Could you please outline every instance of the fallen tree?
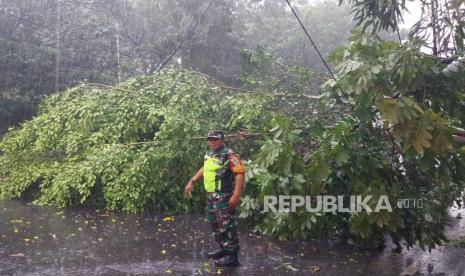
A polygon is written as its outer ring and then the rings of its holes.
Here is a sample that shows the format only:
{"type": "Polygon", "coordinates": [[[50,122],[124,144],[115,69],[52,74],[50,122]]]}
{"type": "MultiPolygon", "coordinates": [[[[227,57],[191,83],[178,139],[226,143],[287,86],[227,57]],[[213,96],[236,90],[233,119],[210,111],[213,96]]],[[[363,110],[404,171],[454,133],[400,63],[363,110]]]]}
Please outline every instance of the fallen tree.
{"type": "Polygon", "coordinates": [[[24,196],[32,197],[37,204],[46,205],[66,206],[84,204],[103,204],[109,209],[135,212],[150,208],[158,210],[190,210],[194,207],[201,208],[203,200],[199,193],[191,202],[181,199],[183,185],[201,161],[207,145],[203,139],[188,139],[204,135],[208,129],[219,128],[231,131],[244,130],[259,132],[267,128],[271,117],[264,107],[267,98],[257,94],[244,97],[239,93],[223,88],[200,74],[190,71],[169,69],[152,75],[132,79],[117,87],[106,87],[84,84],[50,96],[41,103],[38,115],[6,134],[0,143],[0,173],[1,177],[0,192],[1,198],[12,198],[24,196]]]}

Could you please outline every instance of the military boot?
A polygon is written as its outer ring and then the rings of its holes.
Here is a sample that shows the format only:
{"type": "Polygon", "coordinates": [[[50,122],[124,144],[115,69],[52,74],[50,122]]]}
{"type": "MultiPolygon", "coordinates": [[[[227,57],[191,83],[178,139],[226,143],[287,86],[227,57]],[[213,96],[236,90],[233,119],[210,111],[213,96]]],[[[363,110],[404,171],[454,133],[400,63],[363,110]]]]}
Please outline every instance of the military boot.
{"type": "Polygon", "coordinates": [[[221,266],[228,267],[235,266],[239,266],[238,257],[237,258],[237,253],[229,253],[222,257],[222,258],[215,261],[214,262],[216,265],[221,266]]]}
{"type": "Polygon", "coordinates": [[[210,259],[219,259],[226,255],[226,252],[221,248],[215,251],[211,252],[210,251],[207,255],[207,257],[210,259]]]}

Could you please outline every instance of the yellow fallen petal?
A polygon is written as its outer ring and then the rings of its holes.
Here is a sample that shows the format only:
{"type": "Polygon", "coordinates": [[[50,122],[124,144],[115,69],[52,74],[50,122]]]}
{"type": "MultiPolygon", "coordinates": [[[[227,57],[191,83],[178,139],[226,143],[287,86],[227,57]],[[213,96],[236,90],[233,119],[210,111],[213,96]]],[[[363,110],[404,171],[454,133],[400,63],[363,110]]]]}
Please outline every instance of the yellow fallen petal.
{"type": "Polygon", "coordinates": [[[167,253],[166,250],[161,250],[161,252],[160,250],[161,254],[165,255],[167,253]]]}
{"type": "Polygon", "coordinates": [[[170,216],[163,218],[163,221],[166,222],[174,221],[174,217],[168,217],[170,216]]]}

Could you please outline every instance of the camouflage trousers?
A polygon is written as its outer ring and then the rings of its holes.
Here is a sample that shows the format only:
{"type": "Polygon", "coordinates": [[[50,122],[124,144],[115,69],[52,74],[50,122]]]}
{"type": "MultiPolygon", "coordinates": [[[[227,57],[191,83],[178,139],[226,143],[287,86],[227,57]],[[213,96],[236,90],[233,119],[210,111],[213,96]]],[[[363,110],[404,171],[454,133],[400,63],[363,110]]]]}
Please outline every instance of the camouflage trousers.
{"type": "Polygon", "coordinates": [[[213,232],[213,236],[223,250],[229,253],[238,253],[240,249],[237,231],[237,222],[235,216],[235,210],[228,207],[228,202],[232,194],[225,194],[221,192],[215,192],[213,193],[207,193],[206,203],[207,207],[207,218],[211,225],[213,232]]]}

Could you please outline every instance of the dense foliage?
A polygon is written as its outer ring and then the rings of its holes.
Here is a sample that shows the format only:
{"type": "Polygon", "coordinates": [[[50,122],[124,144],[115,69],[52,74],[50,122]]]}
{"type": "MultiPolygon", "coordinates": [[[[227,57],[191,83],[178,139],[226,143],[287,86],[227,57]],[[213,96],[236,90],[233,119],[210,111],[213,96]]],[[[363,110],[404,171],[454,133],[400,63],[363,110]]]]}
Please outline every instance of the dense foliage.
{"type": "Polygon", "coordinates": [[[249,194],[253,196],[246,199],[244,217],[249,217],[255,221],[257,229],[265,233],[272,233],[284,237],[307,236],[333,231],[354,236],[358,241],[370,246],[383,245],[385,233],[391,235],[395,242],[406,241],[409,246],[419,241],[421,246],[434,246],[444,241],[442,233],[447,218],[446,209],[460,199],[465,183],[465,151],[452,140],[453,124],[464,122],[463,70],[447,78],[441,72],[447,65],[421,53],[416,44],[400,46],[395,42],[381,40],[375,36],[354,31],[350,44],[339,48],[332,56],[338,64],[340,79],[345,95],[330,81],[325,85],[327,99],[322,107],[328,113],[332,104],[339,114],[347,114],[344,118],[336,121],[334,127],[324,129],[314,122],[308,134],[320,143],[305,157],[299,156],[290,144],[298,145],[306,142],[292,124],[283,122],[274,138],[264,142],[254,159],[250,172],[249,194]],[[304,211],[294,213],[272,212],[256,215],[262,209],[264,195],[308,195],[327,194],[344,196],[348,202],[349,195],[373,195],[373,210],[380,195],[388,195],[394,210],[390,212],[370,213],[314,214],[304,211]],[[395,208],[399,199],[421,199],[424,203],[423,208],[395,208]],[[340,104],[350,106],[342,111],[340,104]],[[443,96],[443,91],[447,91],[448,97],[443,96]]]}
{"type": "Polygon", "coordinates": [[[313,122],[308,134],[319,143],[303,158],[296,153],[296,148],[307,140],[305,132],[300,134],[290,122],[282,122],[277,126],[279,130],[273,138],[263,142],[260,151],[256,154],[249,172],[250,181],[248,187],[250,196],[245,201],[242,216],[251,219],[259,231],[277,235],[282,238],[299,236],[304,237],[330,232],[338,232],[344,236],[351,236],[360,243],[375,247],[383,245],[385,236],[389,234],[398,246],[404,241],[408,247],[418,242],[422,248],[432,248],[444,242],[443,230],[447,222],[447,209],[454,204],[462,205],[462,195],[465,184],[465,149],[452,134],[464,133],[462,129],[465,119],[465,69],[461,63],[463,59],[464,25],[455,15],[463,12],[464,8],[457,4],[446,6],[450,13],[433,11],[436,16],[443,16],[442,21],[433,17],[433,30],[442,22],[443,32],[452,35],[444,36],[437,33],[431,42],[421,39],[424,29],[415,27],[409,40],[401,43],[382,39],[375,34],[377,30],[397,29],[396,21],[389,21],[391,17],[400,18],[401,3],[393,2],[387,6],[381,1],[352,1],[356,18],[364,28],[372,28],[373,32],[367,34],[361,29],[354,30],[348,44],[339,47],[330,57],[336,67],[339,85],[332,79],[323,86],[323,106],[312,111],[317,114],[335,112],[336,116],[320,120],[326,127],[313,122]],[[282,212],[261,213],[264,195],[316,195],[320,194],[341,195],[348,199],[349,195],[373,195],[375,205],[380,196],[387,194],[394,208],[393,212],[321,214],[303,211],[294,213],[282,212]],[[425,204],[420,208],[397,208],[398,199],[420,200],[425,204]],[[448,46],[451,36],[457,48],[439,51],[439,45],[448,46]],[[426,54],[421,50],[433,43],[433,55],[426,54]],[[453,18],[447,21],[446,14],[454,14],[453,18]]]}
{"type": "MultiPolygon", "coordinates": [[[[263,130],[270,118],[263,106],[266,98],[232,92],[218,84],[214,84],[202,75],[186,71],[165,70],[152,76],[135,78],[114,89],[100,89],[82,85],[48,97],[42,102],[38,116],[23,124],[21,128],[9,132],[0,143],[2,153],[0,157],[2,182],[0,192],[3,198],[17,197],[27,194],[40,204],[53,204],[61,207],[78,204],[104,203],[107,208],[133,212],[152,207],[158,210],[185,210],[193,206],[181,199],[183,184],[200,165],[202,153],[206,150],[204,139],[188,139],[201,136],[210,128],[257,131],[263,130]],[[128,143],[142,143],[128,146],[122,145],[128,143]]],[[[193,200],[198,208],[203,201],[198,193],[193,200]]]]}

